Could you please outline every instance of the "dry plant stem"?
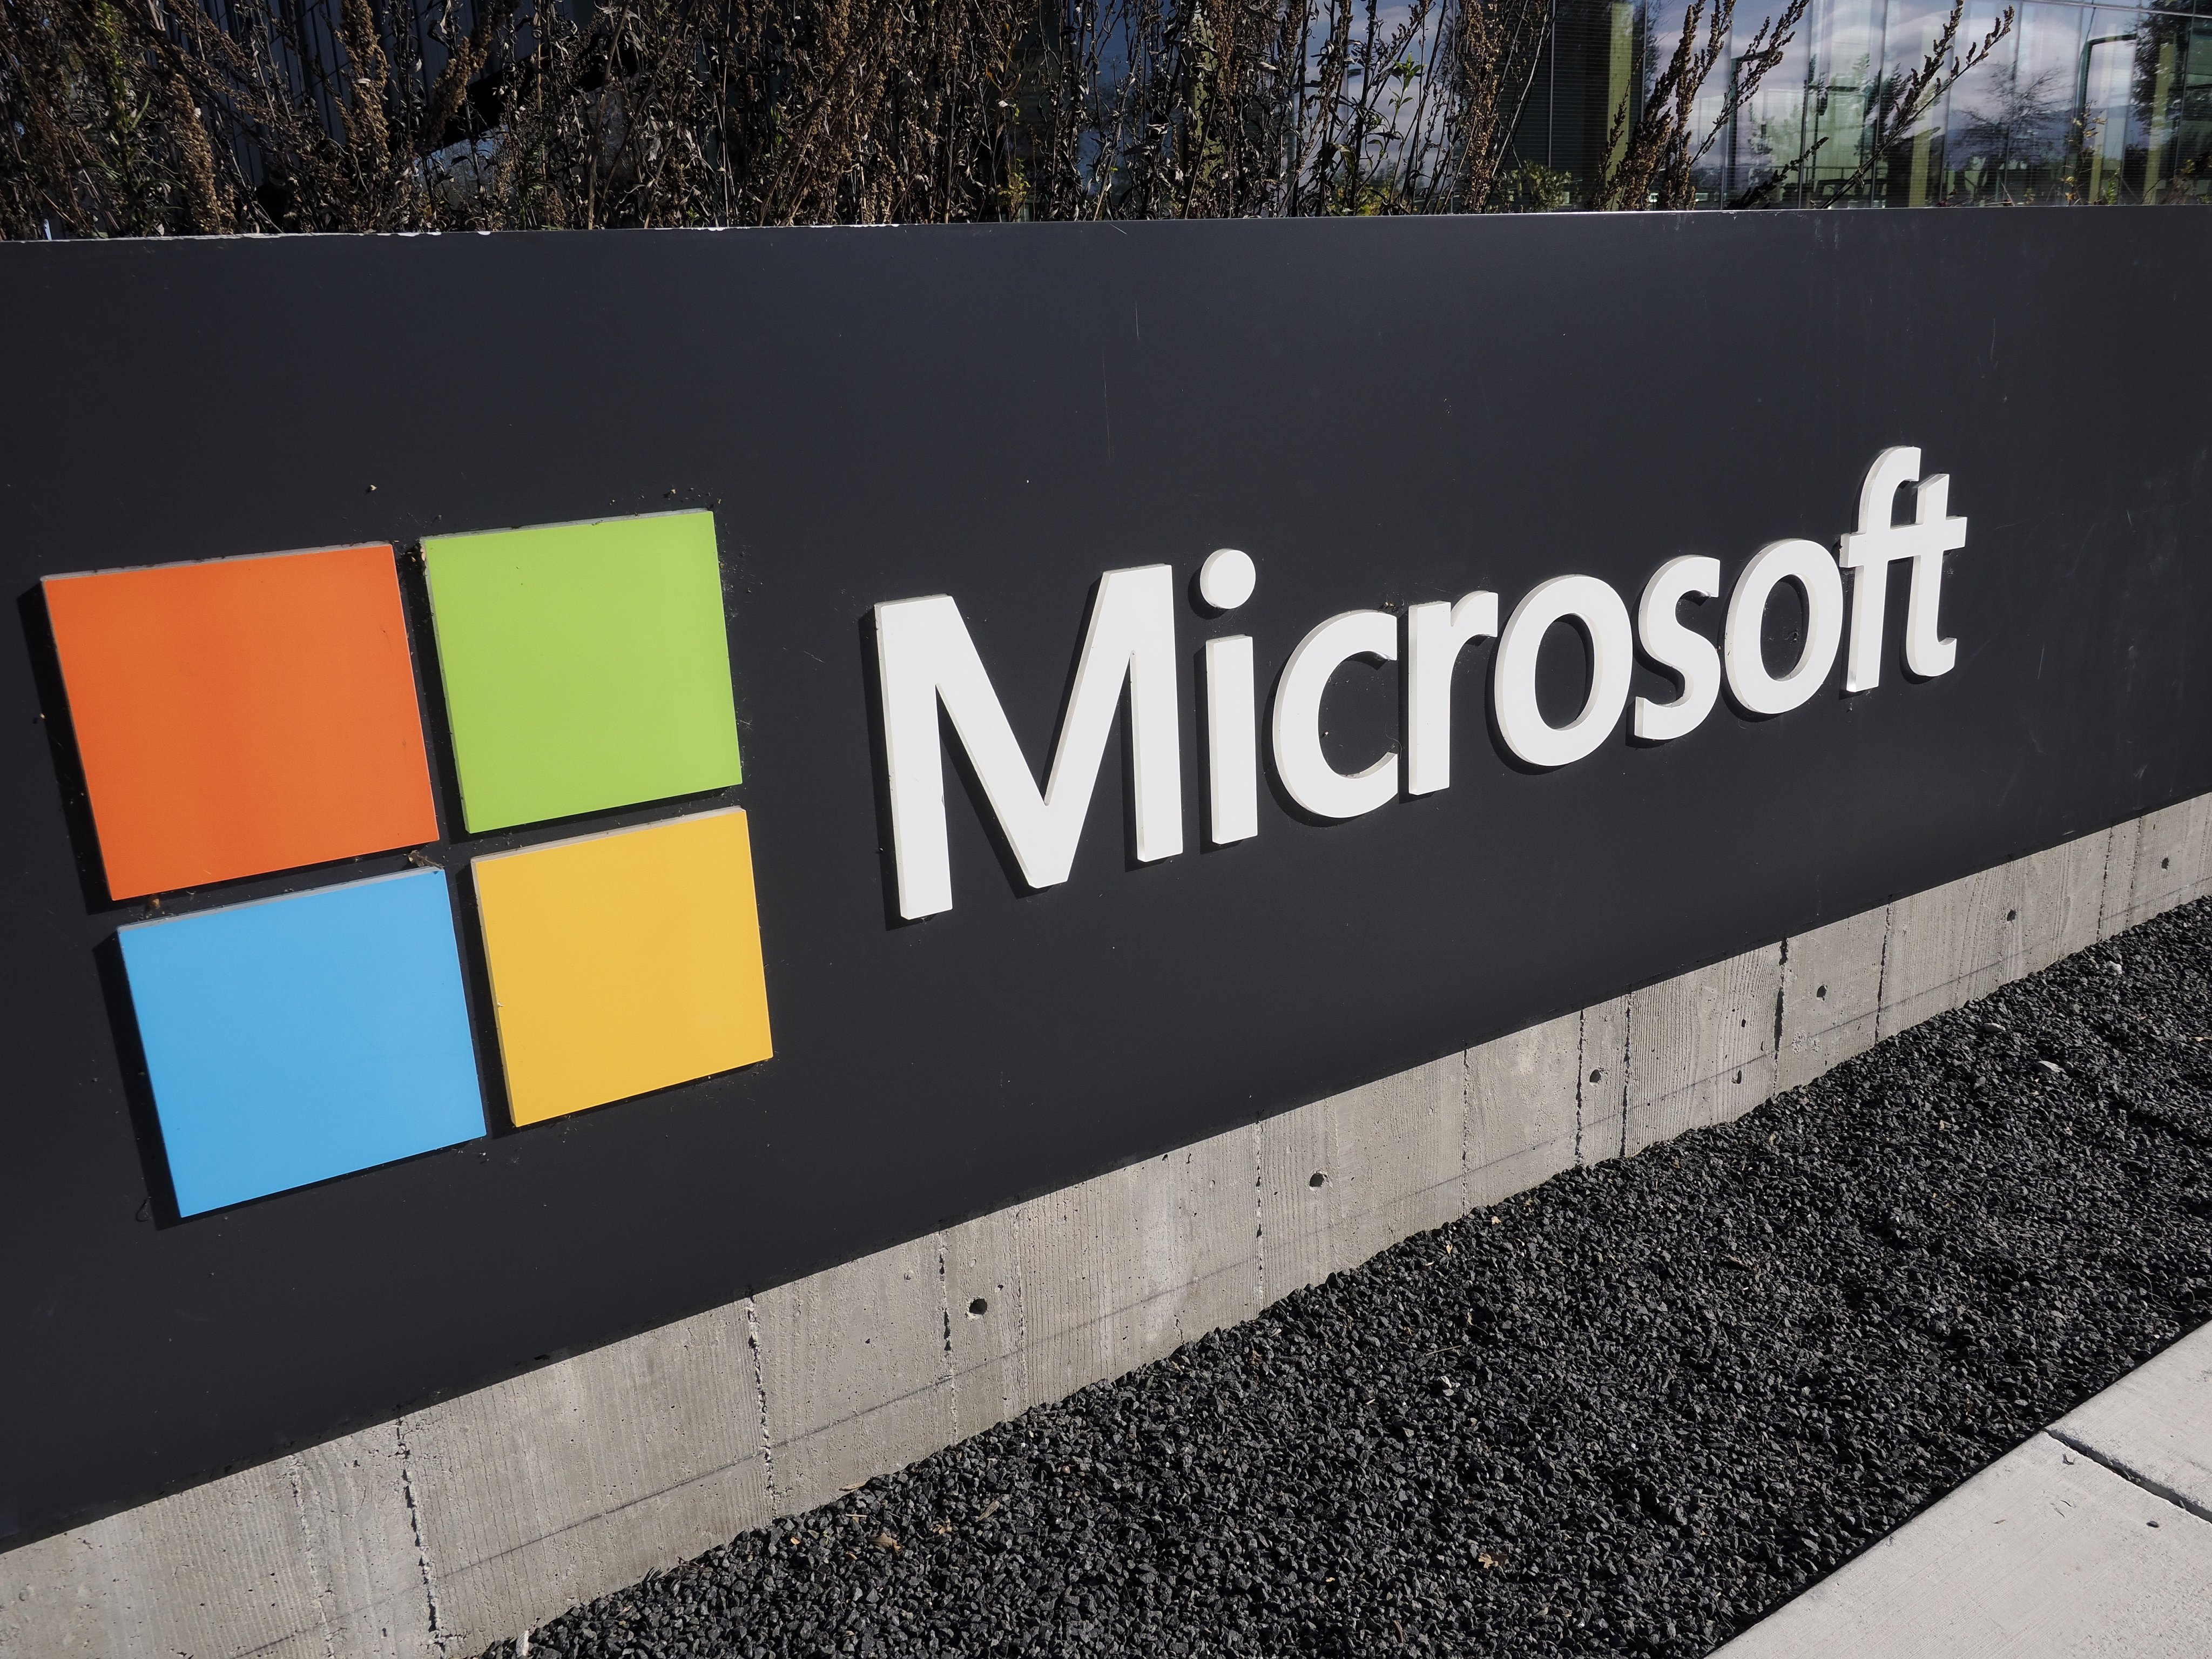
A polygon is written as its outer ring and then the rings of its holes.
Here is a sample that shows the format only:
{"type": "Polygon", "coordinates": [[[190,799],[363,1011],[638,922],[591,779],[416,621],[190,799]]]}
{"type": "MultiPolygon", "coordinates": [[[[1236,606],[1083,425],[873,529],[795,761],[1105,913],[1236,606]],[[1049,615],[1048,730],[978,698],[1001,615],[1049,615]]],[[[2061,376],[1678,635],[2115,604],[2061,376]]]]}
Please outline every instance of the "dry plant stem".
{"type": "Polygon", "coordinates": [[[1694,106],[1715,65],[1725,56],[1732,33],[1735,0],[1718,0],[1708,16],[1704,0],[1691,0],[1674,52],[1632,123],[1627,101],[1613,113],[1606,153],[1618,158],[1600,175],[1590,204],[1601,210],[1687,209],[1695,204],[1695,169],[1771,70],[1778,66],[1808,8],[1809,0],[1790,0],[1779,15],[1764,19],[1738,60],[1733,84],[1717,117],[1693,143],[1694,106]],[[1706,26],[1701,42],[1698,28],[1702,21],[1706,26]]]}
{"type": "Polygon", "coordinates": [[[1747,209],[1763,206],[1778,196],[1787,182],[1811,164],[1829,141],[1828,136],[1824,135],[1814,139],[1789,161],[1770,168],[1765,176],[1755,180],[1728,204],[1732,208],[1747,209]]]}
{"type": "Polygon", "coordinates": [[[1904,140],[1908,139],[1931,108],[1963,77],[1986,60],[2014,25],[2015,9],[2007,5],[1983,39],[1971,45],[1962,57],[1954,53],[1966,0],[1955,1],[1920,65],[1902,77],[1892,77],[1882,83],[1877,94],[1870,141],[1857,167],[1841,182],[1826,205],[1832,206],[1853,194],[1904,140]]]}
{"type": "Polygon", "coordinates": [[[214,234],[229,228],[217,182],[212,147],[185,79],[171,70],[162,76],[163,89],[170,102],[175,132],[187,228],[196,234],[214,234]]]}
{"type": "Polygon", "coordinates": [[[390,133],[384,106],[391,77],[376,19],[368,0],[343,0],[343,38],[350,84],[339,104],[348,147],[370,216],[375,217],[387,185],[390,155],[390,133]]]}
{"type": "Polygon", "coordinates": [[[1744,104],[1754,94],[1768,75],[1782,64],[1787,47],[1807,14],[1810,0],[1790,0],[1778,19],[1765,19],[1737,59],[1734,78],[1720,113],[1695,151],[1683,159],[1675,186],[1681,207],[1694,204],[1693,171],[1724,133],[1731,131],[1744,104]]]}
{"type": "Polygon", "coordinates": [[[1449,148],[1455,158],[1450,189],[1426,204],[1438,210],[1480,210],[1492,203],[1510,144],[1548,42],[1552,14],[1549,7],[1519,0],[1462,0],[1449,64],[1455,78],[1456,106],[1450,125],[1449,148]]]}

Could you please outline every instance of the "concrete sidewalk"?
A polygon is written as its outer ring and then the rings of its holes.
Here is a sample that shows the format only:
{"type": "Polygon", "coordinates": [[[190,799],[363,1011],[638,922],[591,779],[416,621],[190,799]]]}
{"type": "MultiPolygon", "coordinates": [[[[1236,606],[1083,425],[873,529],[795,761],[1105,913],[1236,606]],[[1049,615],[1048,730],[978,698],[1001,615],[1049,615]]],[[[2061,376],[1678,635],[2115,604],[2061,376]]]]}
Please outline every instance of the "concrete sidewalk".
{"type": "Polygon", "coordinates": [[[1852,1562],[1720,1650],[1717,1659],[2039,1659],[2090,1655],[2141,1659],[2212,1655],[2212,1325],[2204,1326],[2006,1456],[1852,1562]]]}

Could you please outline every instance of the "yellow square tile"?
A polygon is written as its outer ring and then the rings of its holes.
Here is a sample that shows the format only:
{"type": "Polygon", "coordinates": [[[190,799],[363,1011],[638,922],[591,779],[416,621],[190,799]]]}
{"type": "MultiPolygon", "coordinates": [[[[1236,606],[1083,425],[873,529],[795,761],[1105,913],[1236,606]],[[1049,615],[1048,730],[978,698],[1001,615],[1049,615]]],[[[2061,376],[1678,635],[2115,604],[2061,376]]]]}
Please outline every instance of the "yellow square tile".
{"type": "Polygon", "coordinates": [[[478,858],[473,864],[512,1118],[530,1124],[769,1058],[772,1052],[746,814],[734,808],[478,858]]]}

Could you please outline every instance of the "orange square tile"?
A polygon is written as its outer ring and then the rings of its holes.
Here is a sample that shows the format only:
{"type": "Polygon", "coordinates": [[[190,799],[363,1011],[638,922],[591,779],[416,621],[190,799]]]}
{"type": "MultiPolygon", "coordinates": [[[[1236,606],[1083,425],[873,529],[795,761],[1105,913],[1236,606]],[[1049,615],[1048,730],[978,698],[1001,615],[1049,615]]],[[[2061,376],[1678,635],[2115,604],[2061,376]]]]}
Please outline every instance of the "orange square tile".
{"type": "Polygon", "coordinates": [[[43,585],[109,890],[116,898],[164,891],[429,842],[438,834],[392,549],[380,544],[47,578],[43,585]]]}

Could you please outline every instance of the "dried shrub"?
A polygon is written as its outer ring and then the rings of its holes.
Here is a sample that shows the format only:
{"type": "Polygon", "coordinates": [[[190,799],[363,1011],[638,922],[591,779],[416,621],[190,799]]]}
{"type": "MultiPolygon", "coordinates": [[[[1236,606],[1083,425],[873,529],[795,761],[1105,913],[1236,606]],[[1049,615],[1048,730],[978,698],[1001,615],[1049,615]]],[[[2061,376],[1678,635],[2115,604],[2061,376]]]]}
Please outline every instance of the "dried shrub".
{"type": "Polygon", "coordinates": [[[1551,186],[1512,153],[1511,138],[1548,37],[1548,0],[1419,0],[1388,24],[1372,0],[11,0],[0,9],[0,233],[12,237],[276,231],[1144,217],[1496,210],[1547,200],[1551,186]]]}

